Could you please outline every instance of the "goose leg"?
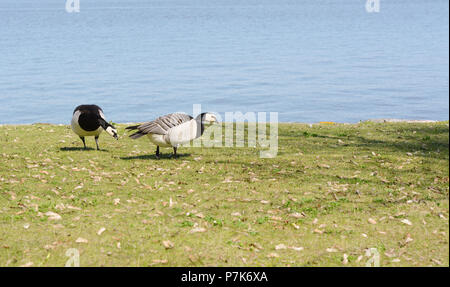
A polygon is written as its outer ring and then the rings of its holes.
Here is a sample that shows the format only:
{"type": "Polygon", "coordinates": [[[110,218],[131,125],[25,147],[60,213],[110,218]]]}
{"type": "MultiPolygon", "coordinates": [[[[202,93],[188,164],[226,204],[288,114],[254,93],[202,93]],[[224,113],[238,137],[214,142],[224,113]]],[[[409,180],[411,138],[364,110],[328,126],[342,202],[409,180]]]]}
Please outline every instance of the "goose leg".
{"type": "Polygon", "coordinates": [[[159,146],[158,145],[156,151],[155,155],[156,153],[156,158],[159,159],[160,157],[160,155],[159,146]]]}
{"type": "Polygon", "coordinates": [[[100,151],[98,142],[99,136],[96,136],[95,139],[96,144],[97,148],[98,151],[99,149],[100,151]]]}
{"type": "Polygon", "coordinates": [[[173,152],[174,158],[177,158],[177,147],[173,147],[173,152]]]}
{"type": "Polygon", "coordinates": [[[82,141],[84,145],[84,149],[88,148],[86,147],[85,138],[80,136],[80,138],[82,141]]]}

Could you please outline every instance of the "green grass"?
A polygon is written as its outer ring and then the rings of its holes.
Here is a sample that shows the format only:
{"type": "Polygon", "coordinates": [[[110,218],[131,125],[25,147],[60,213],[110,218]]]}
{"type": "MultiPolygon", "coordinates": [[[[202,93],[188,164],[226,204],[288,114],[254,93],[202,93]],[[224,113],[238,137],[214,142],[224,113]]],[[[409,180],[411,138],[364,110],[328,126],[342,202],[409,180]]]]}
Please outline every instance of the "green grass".
{"type": "MultiPolygon", "coordinates": [[[[163,157],[158,161],[153,157],[155,148],[146,138],[134,141],[124,136],[124,125],[119,125],[120,140],[116,141],[105,133],[100,138],[101,151],[81,149],[82,143],[67,126],[50,125],[0,126],[0,266],[64,266],[68,258],[65,254],[70,247],[79,249],[81,266],[364,266],[369,258],[364,256],[366,248],[378,248],[381,266],[449,266],[449,122],[431,124],[377,124],[371,123],[328,125],[280,124],[278,157],[271,159],[260,159],[258,148],[179,148],[180,158],[170,159],[171,149],[162,149],[163,157]],[[52,220],[44,214],[49,211],[60,214],[61,220],[52,220]],[[165,249],[164,241],[170,241],[172,248],[165,249]],[[86,239],[88,243],[76,243],[79,237],[86,239]],[[100,236],[96,233],[102,228],[106,229],[100,236]],[[343,264],[344,253],[349,263],[343,264]],[[368,223],[371,217],[377,224],[368,223]],[[289,248],[302,246],[303,250],[289,248]]],[[[95,147],[94,139],[87,139],[89,147],[95,147]]]]}

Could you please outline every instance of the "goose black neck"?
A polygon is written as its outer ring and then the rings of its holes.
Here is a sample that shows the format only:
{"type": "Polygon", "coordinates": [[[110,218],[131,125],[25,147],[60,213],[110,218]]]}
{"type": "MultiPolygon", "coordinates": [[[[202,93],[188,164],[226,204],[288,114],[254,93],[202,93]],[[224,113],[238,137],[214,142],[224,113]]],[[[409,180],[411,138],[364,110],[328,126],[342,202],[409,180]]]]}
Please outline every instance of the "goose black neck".
{"type": "Polygon", "coordinates": [[[98,120],[99,123],[101,127],[105,130],[109,127],[115,128],[114,127],[103,119],[104,118],[99,117],[98,120]]]}
{"type": "Polygon", "coordinates": [[[199,136],[203,135],[205,129],[203,121],[206,115],[206,113],[202,113],[200,114],[196,117],[196,121],[198,125],[199,128],[200,126],[200,132],[199,136]]]}

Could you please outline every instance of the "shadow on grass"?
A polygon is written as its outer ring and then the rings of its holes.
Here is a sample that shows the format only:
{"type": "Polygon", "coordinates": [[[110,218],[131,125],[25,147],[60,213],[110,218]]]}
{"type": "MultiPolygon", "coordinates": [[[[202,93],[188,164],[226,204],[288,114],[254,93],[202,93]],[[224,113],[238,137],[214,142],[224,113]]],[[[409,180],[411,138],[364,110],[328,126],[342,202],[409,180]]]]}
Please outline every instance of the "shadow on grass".
{"type": "MultiPolygon", "coordinates": [[[[449,154],[448,127],[442,125],[438,126],[420,126],[414,125],[412,126],[401,126],[395,129],[388,126],[377,126],[373,128],[378,131],[386,134],[385,138],[379,139],[373,139],[355,134],[347,131],[348,135],[344,136],[321,134],[305,132],[296,135],[298,138],[302,136],[310,139],[317,138],[334,140],[343,139],[346,143],[341,147],[352,147],[359,150],[366,149],[381,152],[400,152],[404,153],[411,152],[424,152],[418,156],[429,158],[449,159],[449,154]],[[439,150],[441,153],[434,153],[439,150]]],[[[291,133],[287,136],[291,138],[295,135],[291,133]]]]}
{"type": "MultiPolygon", "coordinates": [[[[64,147],[60,148],[60,151],[97,151],[95,148],[87,147],[88,148],[78,147],[64,147]]],[[[101,149],[99,151],[103,152],[107,152],[109,150],[101,149]]]]}
{"type": "Polygon", "coordinates": [[[417,128],[413,129],[411,127],[411,134],[414,129],[417,134],[416,136],[404,135],[399,136],[395,139],[389,138],[391,139],[382,140],[370,139],[359,136],[353,138],[358,142],[353,145],[357,148],[362,148],[375,149],[379,151],[396,151],[404,153],[411,152],[424,152],[418,156],[428,158],[449,159],[449,148],[448,135],[446,138],[445,134],[448,134],[448,129],[417,128]],[[434,153],[439,150],[441,153],[434,153]]]}
{"type": "Polygon", "coordinates": [[[142,155],[136,156],[122,157],[119,159],[126,160],[163,160],[176,159],[186,157],[188,157],[192,154],[187,153],[181,154],[177,154],[176,158],[174,158],[173,154],[168,153],[166,154],[160,154],[160,158],[158,159],[155,154],[142,155]]]}

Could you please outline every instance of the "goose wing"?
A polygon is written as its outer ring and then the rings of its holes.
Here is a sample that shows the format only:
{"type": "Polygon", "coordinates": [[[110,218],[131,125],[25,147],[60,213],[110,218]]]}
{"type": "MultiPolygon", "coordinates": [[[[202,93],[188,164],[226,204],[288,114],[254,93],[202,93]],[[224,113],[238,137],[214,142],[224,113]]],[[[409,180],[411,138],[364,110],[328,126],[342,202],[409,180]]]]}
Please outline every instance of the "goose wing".
{"type": "Polygon", "coordinates": [[[192,117],[186,114],[178,113],[174,113],[165,115],[158,118],[153,121],[143,123],[143,124],[136,126],[126,127],[132,130],[136,129],[139,131],[135,134],[131,135],[131,137],[136,138],[148,134],[155,134],[166,135],[170,129],[193,119],[192,117]]]}

